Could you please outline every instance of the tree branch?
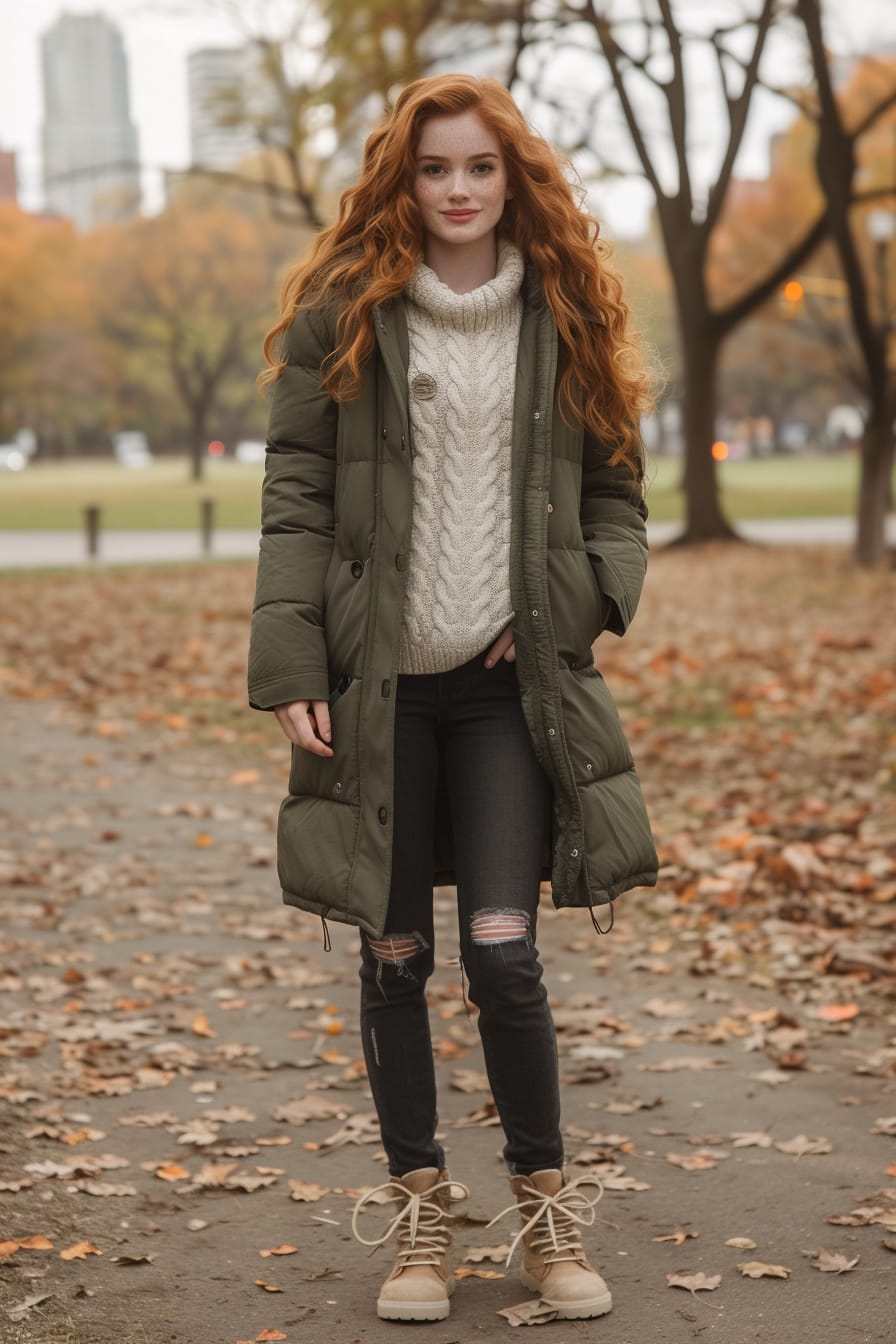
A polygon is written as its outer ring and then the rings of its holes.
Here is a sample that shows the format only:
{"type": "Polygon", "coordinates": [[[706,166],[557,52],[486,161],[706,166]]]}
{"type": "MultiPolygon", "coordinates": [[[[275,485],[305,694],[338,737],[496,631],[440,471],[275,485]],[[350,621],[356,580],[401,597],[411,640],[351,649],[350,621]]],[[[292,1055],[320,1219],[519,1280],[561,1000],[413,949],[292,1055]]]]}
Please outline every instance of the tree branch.
{"type": "Polygon", "coordinates": [[[735,161],[741,147],[753,93],[758,79],[759,67],[767,36],[773,20],[776,0],[763,0],[763,5],[756,22],[757,26],[756,37],[751,55],[745,71],[743,88],[735,100],[729,98],[723,72],[721,77],[729,110],[730,135],[717,180],[709,192],[706,215],[706,232],[711,232],[718,220],[731,177],[735,161]]]}

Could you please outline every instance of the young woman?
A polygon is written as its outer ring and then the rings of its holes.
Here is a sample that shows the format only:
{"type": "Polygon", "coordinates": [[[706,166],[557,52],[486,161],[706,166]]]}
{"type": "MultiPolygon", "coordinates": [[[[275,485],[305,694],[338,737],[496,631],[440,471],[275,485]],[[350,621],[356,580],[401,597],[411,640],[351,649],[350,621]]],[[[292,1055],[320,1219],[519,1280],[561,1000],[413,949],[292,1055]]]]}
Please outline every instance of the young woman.
{"type": "Polygon", "coordinates": [[[361,929],[361,1037],[391,1179],[380,1191],[398,1204],[386,1236],[397,1233],[399,1253],[376,1306],[386,1319],[431,1320],[448,1315],[451,1181],[436,1131],[436,1091],[425,991],[433,966],[433,885],[457,885],[460,947],[506,1142],[504,1152],[522,1222],[523,1280],[564,1317],[592,1317],[611,1309],[610,1292],[585,1257],[578,1227],[593,1220],[595,1197],[564,1178],[556,1040],[534,939],[540,882],[550,877],[556,906],[600,908],[631,886],[654,883],[657,861],[638,781],[612,700],[594,663],[592,644],[604,628],[623,634],[638,603],[647,558],[638,419],[648,395],[619,287],[594,221],[580,206],[554,150],[530,129],[506,90],[496,81],[451,74],[415,81],[367,142],[360,179],[341,199],[338,218],[285,280],[281,318],[265,342],[273,391],[262,507],[262,538],[249,661],[250,702],[274,712],[293,749],[289,791],[278,818],[278,868],[285,902],[361,929]]]}

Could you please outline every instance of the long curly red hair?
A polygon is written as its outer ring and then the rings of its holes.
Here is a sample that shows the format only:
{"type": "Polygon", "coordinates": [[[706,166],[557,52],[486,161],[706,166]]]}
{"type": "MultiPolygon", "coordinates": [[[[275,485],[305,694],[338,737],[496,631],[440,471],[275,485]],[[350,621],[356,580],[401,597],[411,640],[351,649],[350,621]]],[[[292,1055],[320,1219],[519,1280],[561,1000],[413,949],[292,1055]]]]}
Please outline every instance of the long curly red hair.
{"type": "Polygon", "coordinates": [[[649,384],[618,277],[608,262],[610,248],[599,236],[599,223],[583,206],[584,193],[568,164],[527,122],[506,88],[496,80],[460,74],[443,74],[416,80],[403,89],[389,114],[366,142],[360,178],[341,196],[337,221],[318,235],[308,255],[288,272],[281,293],[281,316],[263,343],[268,367],[259,378],[262,383],[276,380],[284,367],[280,340],[300,308],[315,307],[337,295],[344,300],[337,329],[338,346],[322,371],[323,386],[336,401],[350,401],[359,394],[363,368],[375,345],[372,308],[402,292],[424,255],[424,229],[414,196],[415,154],[423,124],[432,117],[474,111],[501,142],[512,197],[507,200],[498,228],[540,272],[546,301],[554,314],[563,355],[559,385],[560,406],[567,421],[579,421],[614,449],[611,462],[626,461],[637,471],[640,459],[639,416],[650,407],[649,384]]]}

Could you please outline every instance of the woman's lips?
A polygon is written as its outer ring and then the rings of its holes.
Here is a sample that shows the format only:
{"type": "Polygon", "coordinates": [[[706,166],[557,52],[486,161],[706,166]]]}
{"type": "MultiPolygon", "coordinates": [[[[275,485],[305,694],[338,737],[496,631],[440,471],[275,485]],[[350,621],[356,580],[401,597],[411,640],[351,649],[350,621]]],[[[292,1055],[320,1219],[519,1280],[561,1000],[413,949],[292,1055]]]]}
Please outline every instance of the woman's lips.
{"type": "Polygon", "coordinates": [[[464,221],[474,217],[478,212],[475,210],[466,210],[464,211],[451,211],[443,212],[446,218],[457,221],[464,221]]]}

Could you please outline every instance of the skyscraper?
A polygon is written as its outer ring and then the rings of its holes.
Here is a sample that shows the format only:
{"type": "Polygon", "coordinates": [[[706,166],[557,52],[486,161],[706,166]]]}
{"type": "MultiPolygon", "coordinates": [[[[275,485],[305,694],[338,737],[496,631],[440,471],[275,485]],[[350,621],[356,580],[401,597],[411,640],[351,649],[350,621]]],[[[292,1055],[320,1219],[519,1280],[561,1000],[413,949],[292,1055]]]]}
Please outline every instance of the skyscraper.
{"type": "Polygon", "coordinates": [[[258,152],[259,145],[252,123],[259,114],[259,90],[258,57],[251,47],[207,48],[190,52],[188,62],[189,117],[191,160],[193,166],[219,170],[233,169],[241,159],[258,152]]]}
{"type": "Polygon", "coordinates": [[[47,209],[73,219],[79,230],[86,231],[102,223],[129,217],[137,211],[140,201],[137,131],[130,115],[127,62],[121,34],[102,14],[63,14],[41,38],[44,100],[43,165],[47,209]]]}

